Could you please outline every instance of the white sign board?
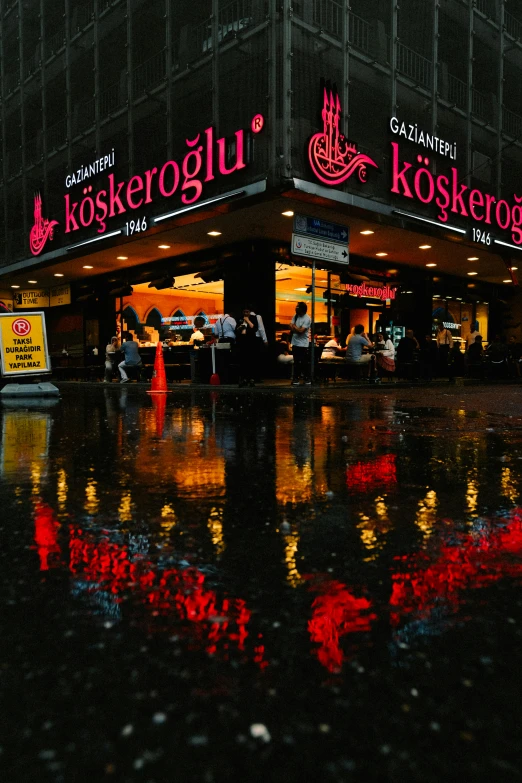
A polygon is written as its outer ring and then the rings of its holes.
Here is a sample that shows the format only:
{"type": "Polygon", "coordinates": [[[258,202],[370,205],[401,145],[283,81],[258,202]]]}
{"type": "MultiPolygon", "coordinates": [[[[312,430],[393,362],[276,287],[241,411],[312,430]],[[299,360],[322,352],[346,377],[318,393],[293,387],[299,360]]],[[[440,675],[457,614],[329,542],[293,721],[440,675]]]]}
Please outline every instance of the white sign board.
{"type": "Polygon", "coordinates": [[[315,259],[345,264],[349,264],[349,250],[347,244],[336,243],[315,238],[292,234],[292,254],[300,256],[315,259]]]}

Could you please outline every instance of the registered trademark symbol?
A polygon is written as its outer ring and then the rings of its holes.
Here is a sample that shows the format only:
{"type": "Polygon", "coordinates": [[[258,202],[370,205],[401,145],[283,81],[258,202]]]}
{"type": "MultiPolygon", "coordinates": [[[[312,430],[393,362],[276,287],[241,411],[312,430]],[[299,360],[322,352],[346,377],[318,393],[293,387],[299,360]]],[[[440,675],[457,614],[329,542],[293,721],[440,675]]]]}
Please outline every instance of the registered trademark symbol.
{"type": "Polygon", "coordinates": [[[251,127],[253,133],[259,133],[263,129],[264,125],[264,119],[263,115],[257,113],[252,120],[251,127]]]}

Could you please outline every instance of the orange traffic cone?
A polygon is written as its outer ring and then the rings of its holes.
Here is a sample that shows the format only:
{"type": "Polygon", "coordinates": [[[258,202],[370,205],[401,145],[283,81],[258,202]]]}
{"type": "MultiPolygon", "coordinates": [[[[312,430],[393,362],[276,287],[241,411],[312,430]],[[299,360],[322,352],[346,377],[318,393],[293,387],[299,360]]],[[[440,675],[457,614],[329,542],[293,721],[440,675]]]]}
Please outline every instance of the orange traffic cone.
{"type": "Polygon", "coordinates": [[[168,393],[162,346],[161,342],[158,341],[157,346],[154,367],[152,379],[151,388],[148,392],[150,394],[155,394],[168,393]]]}

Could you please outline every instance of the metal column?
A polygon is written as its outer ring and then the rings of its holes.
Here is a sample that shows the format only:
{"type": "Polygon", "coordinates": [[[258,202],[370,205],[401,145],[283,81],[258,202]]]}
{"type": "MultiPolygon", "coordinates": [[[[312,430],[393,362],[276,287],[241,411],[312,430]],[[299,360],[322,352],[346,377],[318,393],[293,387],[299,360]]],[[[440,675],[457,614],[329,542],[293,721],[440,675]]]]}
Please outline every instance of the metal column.
{"type": "Polygon", "coordinates": [[[134,173],[134,139],[133,84],[133,61],[132,56],[133,52],[132,39],[132,10],[133,0],[127,0],[126,19],[127,49],[127,111],[128,125],[127,129],[128,151],[128,160],[129,174],[134,173]]]}
{"type": "Polygon", "coordinates": [[[439,30],[439,18],[440,0],[435,0],[433,12],[433,57],[432,80],[432,133],[436,137],[438,128],[438,52],[439,30]]]}
{"type": "Polygon", "coordinates": [[[282,76],[283,94],[283,104],[282,108],[283,122],[283,157],[284,165],[282,174],[284,178],[290,178],[292,174],[292,160],[291,156],[292,142],[292,126],[291,122],[292,110],[292,23],[293,12],[291,4],[293,0],[283,0],[283,72],[282,76]]]}
{"type": "Polygon", "coordinates": [[[172,63],[173,65],[172,50],[172,27],[171,4],[171,0],[165,0],[166,54],[167,85],[166,108],[166,123],[167,145],[168,159],[172,159],[173,155],[173,126],[172,117],[174,108],[173,103],[172,63]]]}
{"type": "Polygon", "coordinates": [[[218,59],[219,39],[219,0],[212,0],[211,32],[212,34],[212,102],[213,124],[219,137],[219,63],[218,59]]]}
{"type": "Polygon", "coordinates": [[[474,11],[475,1],[469,3],[468,26],[468,69],[467,92],[467,148],[466,153],[467,157],[466,164],[467,171],[466,182],[469,187],[473,162],[472,161],[472,124],[471,120],[473,104],[473,46],[474,32],[473,28],[474,24],[474,11]]]}
{"type": "Polygon", "coordinates": [[[99,23],[99,0],[94,0],[94,25],[93,29],[94,55],[94,97],[95,119],[95,138],[96,154],[101,155],[101,137],[100,126],[101,122],[100,111],[100,61],[99,42],[100,38],[99,23]]]}
{"type": "Polygon", "coordinates": [[[66,119],[67,127],[67,161],[69,172],[72,167],[72,147],[71,143],[72,139],[72,107],[71,84],[71,25],[70,4],[71,0],[66,0],[65,7],[65,36],[66,40],[65,57],[66,93],[66,109],[67,115],[66,119]]]}
{"type": "Polygon", "coordinates": [[[349,97],[350,75],[350,7],[348,1],[345,5],[342,22],[343,70],[342,99],[343,114],[342,119],[342,130],[345,136],[349,137],[349,97]]]}
{"type": "Polygon", "coordinates": [[[397,104],[397,56],[398,34],[398,4],[397,0],[392,0],[391,34],[391,115],[396,116],[398,107],[397,104]]]}
{"type": "Polygon", "coordinates": [[[502,141],[503,121],[503,103],[504,81],[504,70],[505,38],[504,34],[505,28],[505,3],[501,0],[499,1],[499,26],[500,30],[499,39],[499,61],[498,84],[498,93],[497,144],[496,186],[496,194],[498,200],[501,195],[502,175],[502,151],[503,145],[502,141]]]}
{"type": "Polygon", "coordinates": [[[277,93],[277,0],[269,0],[269,49],[268,66],[269,70],[268,83],[269,153],[270,179],[272,185],[276,186],[278,171],[277,148],[277,137],[278,133],[277,118],[277,102],[278,98],[277,93]]]}
{"type": "Polygon", "coordinates": [[[21,168],[22,180],[22,187],[23,201],[22,208],[24,233],[28,235],[27,210],[28,195],[27,192],[26,139],[25,116],[24,85],[24,67],[23,34],[23,10],[24,4],[20,1],[18,4],[19,11],[18,20],[19,48],[20,70],[20,130],[22,169],[21,168]]]}
{"type": "Polygon", "coordinates": [[[45,42],[46,44],[44,16],[44,0],[40,0],[40,28],[41,50],[41,74],[40,88],[42,105],[42,151],[43,171],[44,193],[45,203],[48,204],[47,168],[48,170],[47,159],[47,129],[48,121],[47,112],[46,89],[45,71],[46,51],[45,42]]]}

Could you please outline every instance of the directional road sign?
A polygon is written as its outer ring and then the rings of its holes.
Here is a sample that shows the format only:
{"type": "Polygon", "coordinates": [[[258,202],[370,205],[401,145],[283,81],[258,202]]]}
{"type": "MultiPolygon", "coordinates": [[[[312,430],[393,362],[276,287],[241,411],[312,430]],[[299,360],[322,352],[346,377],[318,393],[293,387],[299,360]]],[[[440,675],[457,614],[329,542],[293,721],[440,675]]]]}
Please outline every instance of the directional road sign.
{"type": "Polygon", "coordinates": [[[312,259],[341,263],[346,265],[349,264],[349,250],[347,245],[335,242],[326,241],[316,238],[293,234],[292,237],[292,254],[302,256],[312,259]]]}
{"type": "Polygon", "coordinates": [[[334,242],[349,244],[349,227],[342,225],[329,222],[318,218],[298,214],[294,214],[294,233],[320,238],[334,242]]]}

